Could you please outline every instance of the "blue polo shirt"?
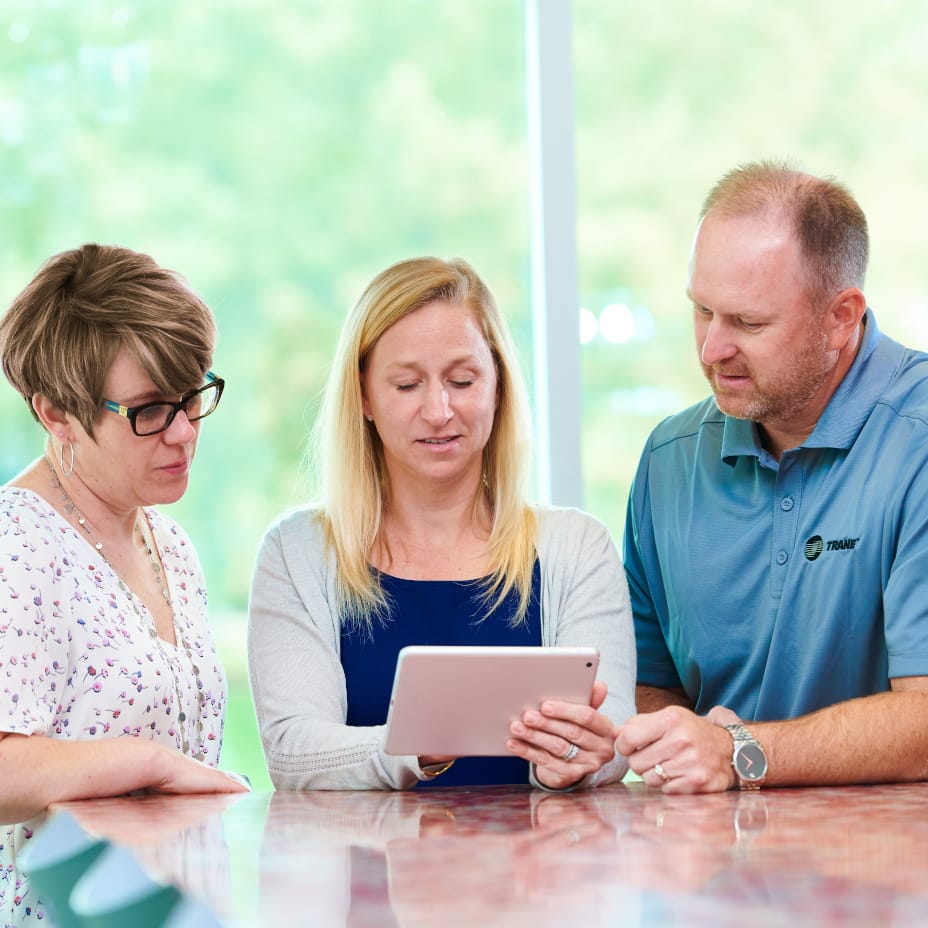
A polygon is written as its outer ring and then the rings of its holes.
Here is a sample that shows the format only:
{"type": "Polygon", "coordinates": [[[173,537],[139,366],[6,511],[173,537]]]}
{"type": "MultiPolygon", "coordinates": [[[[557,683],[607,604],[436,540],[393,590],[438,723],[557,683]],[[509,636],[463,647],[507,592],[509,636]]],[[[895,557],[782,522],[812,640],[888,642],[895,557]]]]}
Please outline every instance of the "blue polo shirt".
{"type": "Polygon", "coordinates": [[[888,690],[890,678],[928,674],[928,355],[905,348],[882,334],[868,308],[862,344],[856,358],[806,442],[776,460],[762,448],[755,423],[722,415],[712,398],[662,422],[651,434],[641,458],[629,501],[624,548],[638,647],[638,683],[660,687],[683,686],[701,715],[717,704],[728,706],[744,718],[759,720],[791,718],[836,702],[888,690]]]}

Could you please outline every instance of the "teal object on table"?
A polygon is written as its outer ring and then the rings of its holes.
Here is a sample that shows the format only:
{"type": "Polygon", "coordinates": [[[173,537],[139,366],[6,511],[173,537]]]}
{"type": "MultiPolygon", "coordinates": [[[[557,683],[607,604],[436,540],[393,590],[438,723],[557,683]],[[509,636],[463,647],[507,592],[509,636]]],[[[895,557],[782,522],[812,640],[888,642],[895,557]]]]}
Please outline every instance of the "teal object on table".
{"type": "Polygon", "coordinates": [[[73,887],[109,846],[107,842],[88,834],[69,813],[61,811],[53,815],[36,834],[22,858],[22,869],[41,904],[46,906],[59,928],[80,928],[83,924],[70,909],[69,900],[73,887]]]}
{"type": "Polygon", "coordinates": [[[110,845],[76,883],[71,893],[69,905],[82,928],[162,928],[181,899],[181,893],[176,887],[158,882],[145,872],[133,853],[128,848],[110,845]]]}
{"type": "Polygon", "coordinates": [[[110,845],[74,886],[70,899],[70,908],[81,928],[193,928],[221,928],[221,923],[206,905],[184,894],[175,886],[162,883],[150,877],[129,848],[110,845]]]}

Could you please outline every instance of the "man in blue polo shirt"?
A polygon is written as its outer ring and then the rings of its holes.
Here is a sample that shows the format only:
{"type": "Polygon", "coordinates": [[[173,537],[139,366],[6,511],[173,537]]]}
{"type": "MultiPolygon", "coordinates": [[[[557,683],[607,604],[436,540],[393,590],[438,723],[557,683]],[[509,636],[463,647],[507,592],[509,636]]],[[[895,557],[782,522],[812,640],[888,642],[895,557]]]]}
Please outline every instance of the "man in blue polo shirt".
{"type": "Polygon", "coordinates": [[[766,161],[743,166],[727,174],[707,196],[693,247],[688,288],[700,361],[715,396],[659,424],[644,449],[629,502],[624,551],[638,645],[638,714],[623,726],[616,745],[646,782],[667,792],[701,792],[743,787],[881,782],[928,779],[928,355],[905,348],[882,334],[862,292],[868,254],[867,219],[846,187],[766,161]]]}

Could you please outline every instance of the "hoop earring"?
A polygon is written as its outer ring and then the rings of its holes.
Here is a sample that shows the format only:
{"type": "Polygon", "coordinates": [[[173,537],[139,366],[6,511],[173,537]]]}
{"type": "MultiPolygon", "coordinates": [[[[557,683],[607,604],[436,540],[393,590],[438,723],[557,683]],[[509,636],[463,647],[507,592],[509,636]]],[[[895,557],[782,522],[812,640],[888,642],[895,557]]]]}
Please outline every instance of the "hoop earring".
{"type": "Polygon", "coordinates": [[[74,468],[74,457],[75,457],[73,445],[69,440],[68,445],[70,453],[70,457],[69,468],[65,468],[63,457],[64,444],[59,446],[59,454],[60,474],[64,477],[69,477],[73,474],[74,468]]]}

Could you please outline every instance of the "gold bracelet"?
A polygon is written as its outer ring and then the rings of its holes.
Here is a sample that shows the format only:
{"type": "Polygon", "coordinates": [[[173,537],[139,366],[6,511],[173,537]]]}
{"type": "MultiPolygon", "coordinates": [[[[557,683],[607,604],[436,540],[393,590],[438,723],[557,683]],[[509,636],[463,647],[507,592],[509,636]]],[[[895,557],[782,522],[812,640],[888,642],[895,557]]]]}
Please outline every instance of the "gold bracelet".
{"type": "Polygon", "coordinates": [[[455,759],[453,759],[445,763],[428,765],[421,768],[424,776],[428,779],[432,779],[446,772],[453,766],[455,759]]]}

